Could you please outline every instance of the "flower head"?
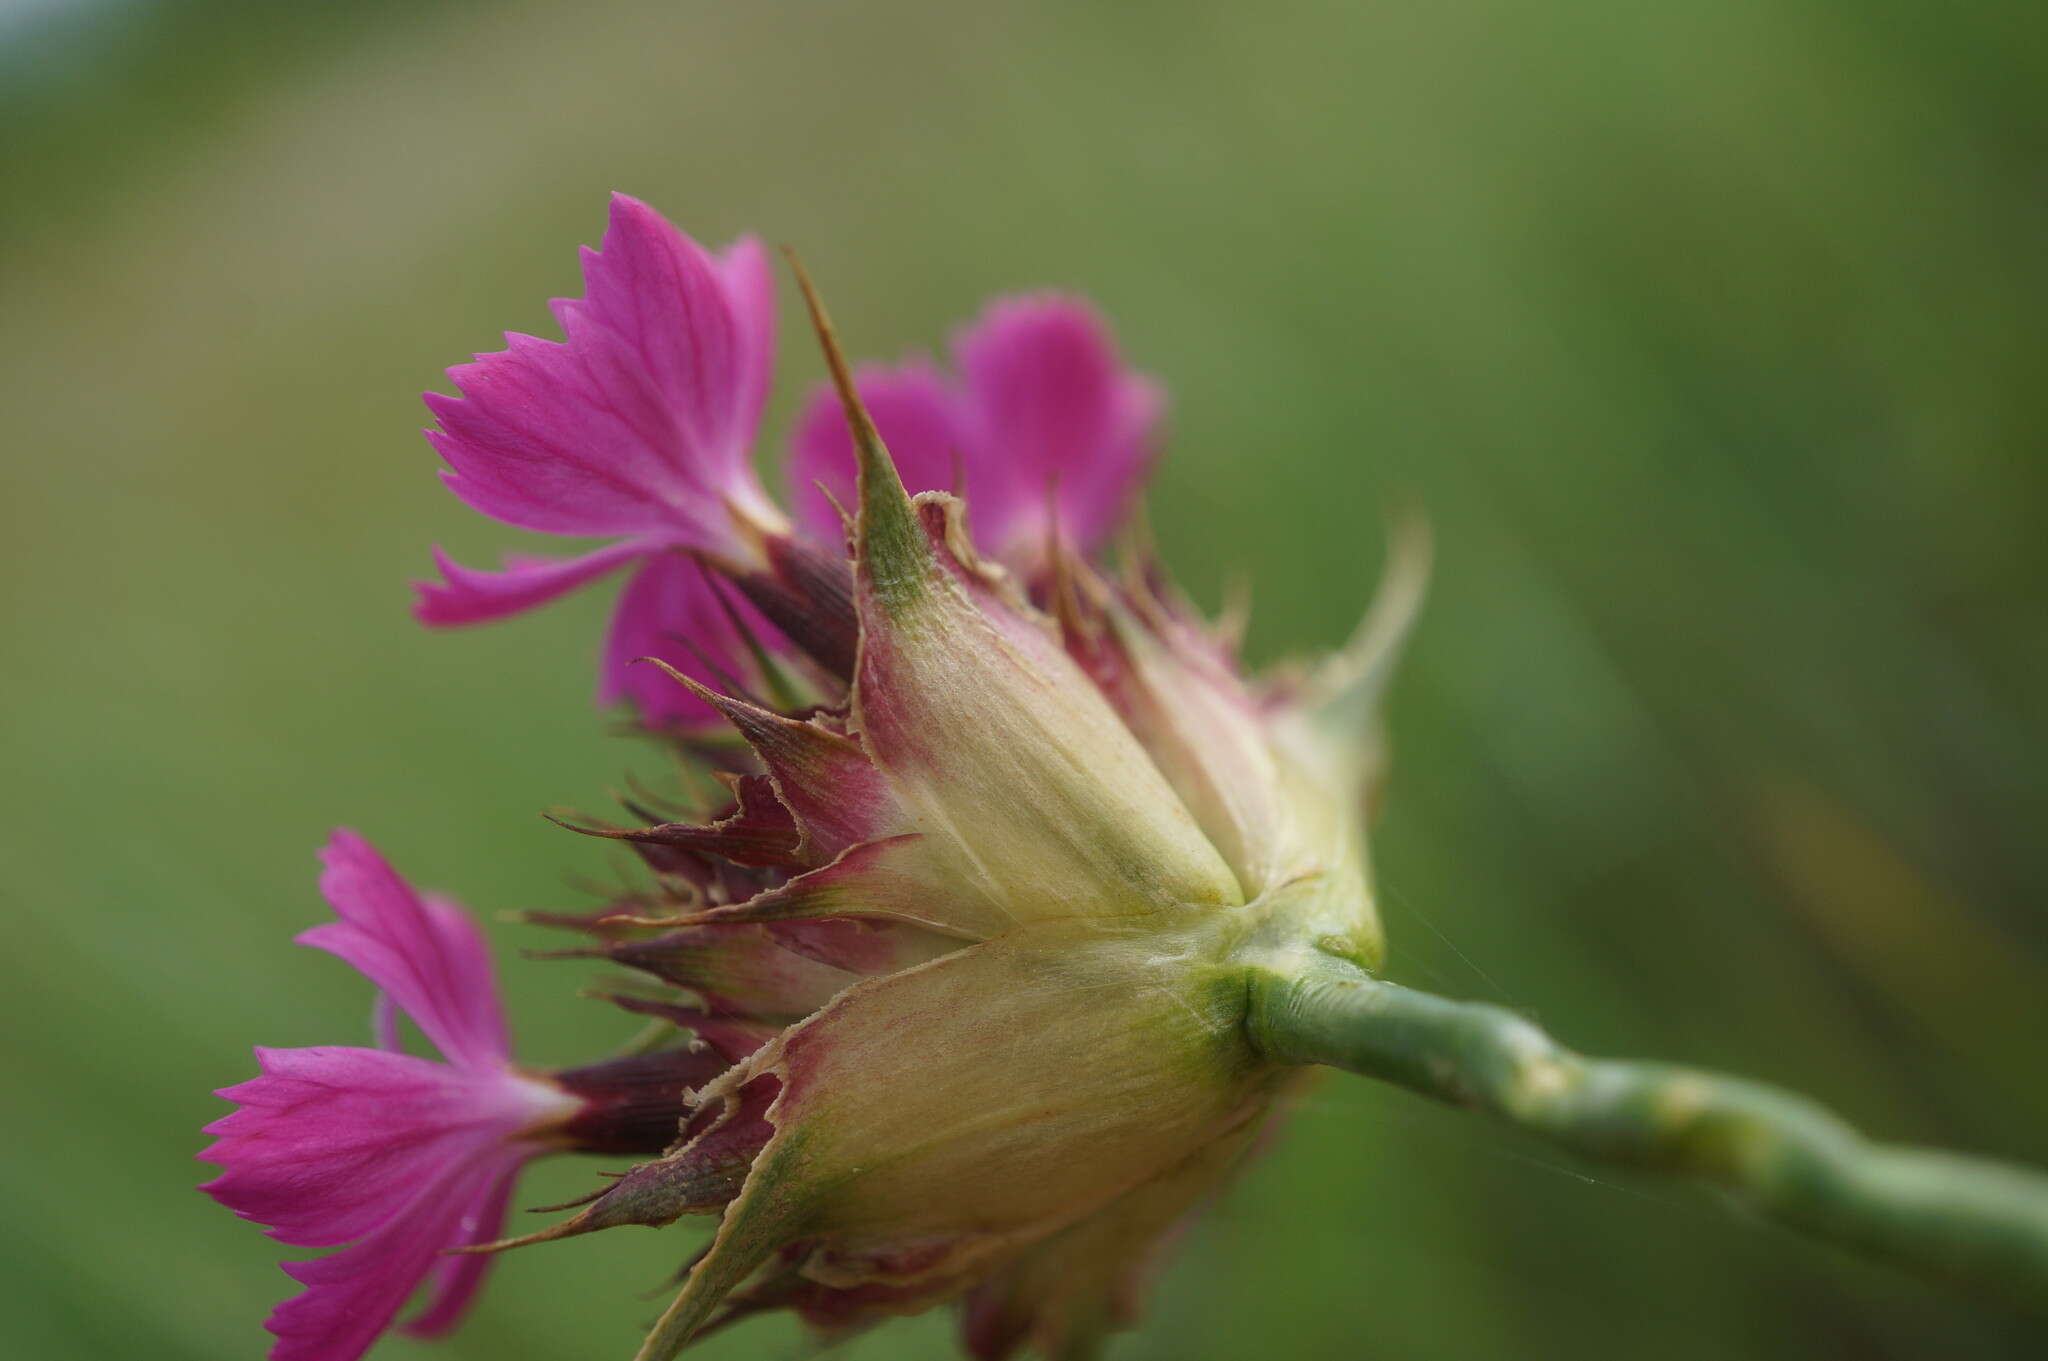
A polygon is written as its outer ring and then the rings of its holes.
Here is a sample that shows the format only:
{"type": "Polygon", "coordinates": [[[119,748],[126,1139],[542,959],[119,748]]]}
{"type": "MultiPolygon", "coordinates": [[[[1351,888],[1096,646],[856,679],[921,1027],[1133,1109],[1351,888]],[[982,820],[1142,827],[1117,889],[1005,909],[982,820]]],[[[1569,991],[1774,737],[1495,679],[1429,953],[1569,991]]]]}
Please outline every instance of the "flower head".
{"type": "Polygon", "coordinates": [[[1126,1318],[1149,1249],[1237,1163],[1289,1079],[1244,1044],[1242,967],[1249,952],[1317,946],[1374,959],[1379,938],[1353,811],[1372,763],[1361,741],[1325,743],[1309,731],[1376,682],[1402,619],[1366,634],[1361,653],[1316,681],[1262,689],[1238,675],[1227,644],[1143,570],[1114,583],[1055,539],[1025,589],[970,541],[963,502],[944,492],[908,494],[850,377],[838,370],[856,468],[852,602],[860,644],[842,705],[785,714],[672,677],[726,717],[751,746],[755,767],[728,776],[735,801],[713,822],[583,828],[642,848],[666,885],[673,915],[601,919],[599,954],[701,995],[773,1036],[699,1093],[709,1122],[661,1158],[635,1168],[575,1217],[515,1243],[717,1212],[719,1231],[641,1356],[664,1359],[701,1330],[764,1308],[789,1307],[828,1331],[963,1298],[969,1347],[1000,1358],[1027,1341],[1055,1354],[1126,1318]],[[776,950],[811,961],[805,970],[763,968],[776,950]]]}
{"type": "MultiPolygon", "coordinates": [[[[432,1104],[374,1103],[382,1069],[346,1070],[320,1102],[355,1111],[364,1166],[342,1175],[322,1123],[247,1083],[213,1153],[231,1169],[211,1190],[242,1212],[355,1248],[297,1271],[323,1271],[293,1320],[375,1315],[318,1361],[349,1361],[429,1271],[457,1277],[481,1257],[436,1258],[448,1246],[494,1250],[704,1214],[718,1226],[640,1356],[664,1361],[706,1328],[782,1307],[829,1333],[955,1301],[974,1356],[1071,1355],[1131,1317],[1149,1260],[1253,1145],[1294,1076],[1247,1041],[1248,969],[1313,950],[1372,964],[1381,949],[1358,814],[1378,774],[1377,698],[1419,598],[1420,554],[1407,551],[1355,643],[1318,669],[1259,678],[1238,666],[1231,631],[1201,618],[1142,552],[1111,571],[1099,551],[1136,496],[1162,402],[1155,385],[1124,368],[1093,310],[1068,298],[999,301],[955,343],[957,383],[920,364],[853,375],[801,270],[839,405],[812,404],[793,442],[794,517],[767,504],[744,460],[767,363],[741,363],[758,262],[740,247],[719,264],[636,202],[620,199],[603,255],[586,256],[589,299],[564,306],[565,345],[527,341],[455,375],[466,399],[434,399],[455,489],[488,514],[531,528],[625,536],[584,560],[488,576],[452,566],[422,597],[429,620],[510,613],[638,558],[606,655],[608,684],[704,753],[706,721],[731,725],[721,805],[678,818],[636,794],[630,822],[575,825],[638,851],[653,883],[598,912],[547,917],[590,938],[580,950],[640,976],[611,1000],[691,1037],[672,1050],[542,1077],[511,1067],[499,1025],[450,1030],[432,1104]],[[554,1147],[641,1156],[565,1221],[488,1245],[512,1170],[554,1147]]],[[[408,943],[346,954],[414,1015],[489,986],[474,953],[451,952],[436,914],[386,871],[368,876],[408,943]],[[433,988],[393,989],[398,956],[417,959],[433,988]]]]}

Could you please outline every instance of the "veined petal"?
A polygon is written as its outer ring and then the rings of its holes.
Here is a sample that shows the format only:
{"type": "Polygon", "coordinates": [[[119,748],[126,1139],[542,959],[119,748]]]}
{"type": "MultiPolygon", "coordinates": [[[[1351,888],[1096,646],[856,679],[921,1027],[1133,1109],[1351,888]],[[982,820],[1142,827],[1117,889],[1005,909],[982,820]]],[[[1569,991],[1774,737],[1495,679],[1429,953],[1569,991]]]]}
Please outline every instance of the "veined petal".
{"type": "Polygon", "coordinates": [[[650,724],[693,727],[720,722],[716,709],[652,665],[634,665],[642,657],[653,657],[715,690],[741,686],[758,672],[743,626],[768,651],[782,651],[786,645],[779,634],[739,592],[724,590],[699,561],[678,551],[651,555],[632,577],[619,597],[605,647],[598,702],[628,700],[650,724]]]}
{"type": "MultiPolygon", "coordinates": [[[[947,490],[965,494],[978,519],[983,491],[964,443],[959,399],[934,368],[921,360],[895,367],[863,366],[856,374],[856,385],[907,487],[914,491],[947,490]]],[[[846,535],[840,511],[851,513],[857,503],[857,462],[852,438],[837,395],[827,385],[812,392],[792,436],[789,470],[791,497],[801,524],[826,543],[841,543],[846,535]]]]}
{"type": "Polygon", "coordinates": [[[341,957],[375,983],[409,1016],[449,1062],[459,1067],[498,1068],[508,1060],[509,1041],[485,943],[469,917],[451,901],[423,899],[366,841],[350,830],[337,830],[322,853],[322,892],[342,920],[301,933],[297,940],[341,957]]]}
{"type": "Polygon", "coordinates": [[[506,349],[449,371],[463,397],[427,396],[441,429],[428,437],[449,464],[451,489],[485,514],[527,528],[567,534],[667,534],[694,547],[748,559],[755,551],[729,511],[736,505],[766,528],[781,523],[758,486],[748,459],[774,345],[772,287],[757,243],[743,242],[723,262],[715,259],[643,203],[615,195],[602,251],[583,251],[586,297],[553,306],[568,338],[561,344],[512,333],[506,349]]]}
{"type": "MultiPolygon", "coordinates": [[[[342,1251],[315,1260],[285,1264],[285,1272],[307,1288],[275,1309],[265,1326],[279,1338],[270,1353],[271,1361],[356,1361],[385,1330],[417,1286],[438,1266],[446,1249],[463,1244],[467,1227],[483,1221],[499,1188],[528,1154],[508,1145],[494,1156],[460,1164],[374,1233],[342,1251]]],[[[443,1312],[430,1304],[428,1317],[439,1327],[453,1319],[432,1317],[443,1312]]]]}
{"type": "Polygon", "coordinates": [[[580,557],[566,560],[515,555],[507,556],[502,572],[463,567],[436,547],[432,552],[443,581],[415,581],[415,618],[428,626],[445,627],[493,621],[523,613],[599,578],[659,547],[640,540],[624,540],[580,557]]]}
{"type": "MultiPolygon", "coordinates": [[[[399,1331],[416,1337],[441,1337],[454,1328],[465,1315],[492,1264],[489,1254],[451,1253],[443,1256],[429,1271],[429,1298],[419,1314],[401,1325],[399,1331]]],[[[512,1190],[517,1179],[519,1163],[507,1165],[495,1183],[466,1209],[447,1248],[454,1249],[485,1244],[500,1238],[512,1190]]]]}
{"type": "Polygon", "coordinates": [[[269,1225],[272,1237],[300,1246],[328,1246],[361,1237],[403,1213],[412,1201],[469,1162],[490,1157],[522,1131],[576,1107],[559,1089],[503,1070],[464,1070],[410,1055],[349,1047],[256,1050],[263,1076],[218,1092],[239,1108],[206,1128],[217,1140],[200,1157],[225,1169],[203,1189],[241,1217],[269,1225]]]}
{"type": "Polygon", "coordinates": [[[614,193],[602,249],[581,251],[587,296],[559,307],[600,325],[627,341],[639,372],[660,395],[680,441],[661,450],[680,471],[713,487],[737,475],[747,475],[746,457],[765,384],[763,344],[772,345],[773,283],[757,241],[741,241],[732,260],[721,263],[641,200],[614,193]]]}
{"type": "Polygon", "coordinates": [[[999,299],[956,339],[955,356],[968,392],[966,427],[977,541],[994,546],[999,556],[1033,555],[1048,535],[1047,513],[1056,513],[1061,536],[1086,552],[1121,522],[1147,469],[1154,429],[1164,408],[1163,389],[1123,366],[1106,323],[1086,301],[1054,294],[999,299]]]}
{"type": "Polygon", "coordinates": [[[777,335],[776,293],[772,263],[762,243],[753,236],[742,236],[714,260],[736,317],[738,376],[733,399],[736,428],[743,433],[739,453],[749,490],[757,490],[751,480],[751,465],[746,463],[747,447],[757,429],[772,385],[777,335]]]}

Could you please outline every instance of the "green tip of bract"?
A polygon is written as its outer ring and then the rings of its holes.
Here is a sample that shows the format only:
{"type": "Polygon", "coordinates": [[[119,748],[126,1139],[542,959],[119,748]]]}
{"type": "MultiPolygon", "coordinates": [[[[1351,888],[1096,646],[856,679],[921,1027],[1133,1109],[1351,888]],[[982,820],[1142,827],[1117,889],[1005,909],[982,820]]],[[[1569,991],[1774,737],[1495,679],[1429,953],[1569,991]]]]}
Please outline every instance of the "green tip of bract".
{"type": "Polygon", "coordinates": [[[785,246],[784,254],[796,279],[846,419],[857,461],[858,508],[855,523],[856,555],[862,571],[876,581],[885,600],[896,601],[918,592],[931,566],[930,556],[916,510],[859,392],[822,299],[796,251],[785,246]]]}

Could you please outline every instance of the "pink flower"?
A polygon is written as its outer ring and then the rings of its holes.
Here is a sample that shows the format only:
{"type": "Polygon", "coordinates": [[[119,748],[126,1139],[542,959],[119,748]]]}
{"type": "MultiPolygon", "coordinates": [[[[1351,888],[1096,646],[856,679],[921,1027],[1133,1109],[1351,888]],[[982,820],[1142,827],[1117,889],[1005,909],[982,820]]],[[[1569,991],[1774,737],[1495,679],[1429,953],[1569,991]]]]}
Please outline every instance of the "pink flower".
{"type": "MultiPolygon", "coordinates": [[[[856,378],[860,391],[906,485],[912,490],[952,490],[969,502],[974,541],[983,552],[1012,563],[1038,561],[1052,530],[1085,554],[1120,524],[1146,471],[1164,398],[1157,384],[1123,366],[1107,326],[1088,304],[1071,296],[1039,295],[998,299],[955,339],[954,357],[962,381],[956,386],[920,360],[892,368],[865,367],[856,378]]],[[[790,475],[800,521],[818,534],[840,534],[838,509],[854,505],[855,450],[837,397],[821,388],[805,409],[793,441],[790,475]]]]}
{"type": "Polygon", "coordinates": [[[510,557],[500,573],[464,567],[435,552],[443,580],[416,583],[418,619],[434,627],[473,624],[517,615],[633,563],[640,564],[619,602],[601,671],[600,701],[631,699],[650,722],[694,722],[712,717],[699,702],[646,668],[626,669],[634,657],[656,654],[692,676],[747,675],[747,628],[774,647],[780,640],[742,599],[723,598],[691,554],[743,569],[765,565],[764,539],[787,528],[752,472],[751,450],[772,373],[775,335],[773,280],[764,250],[750,237],[714,257],[642,202],[615,194],[602,251],[582,251],[586,297],[551,304],[567,338],[559,343],[508,332],[508,348],[448,370],[462,397],[425,396],[440,426],[427,437],[450,466],[443,479],[469,505],[510,525],[553,534],[615,537],[617,542],[572,560],[510,557]]]}
{"type": "Polygon", "coordinates": [[[489,1257],[445,1254],[452,1248],[491,1241],[499,1234],[512,1181],[525,1160],[567,1142],[561,1130],[586,1107],[561,1087],[515,1070],[484,942],[459,906],[421,897],[357,834],[341,830],[324,849],[323,892],[342,920],[314,928],[297,938],[351,963],[381,989],[379,1048],[256,1049],[262,1076],[218,1092],[240,1108],[206,1128],[218,1140],[199,1156],[225,1169],[202,1188],[243,1218],[270,1224],[270,1236],[297,1246],[353,1245],[335,1254],[283,1268],[306,1288],[272,1312],[273,1361],[353,1361],[382,1333],[417,1286],[429,1283],[431,1298],[403,1330],[433,1336],[453,1327],[476,1291],[489,1257]],[[410,1017],[446,1060],[440,1063],[396,1051],[397,1011],[410,1017]]]}

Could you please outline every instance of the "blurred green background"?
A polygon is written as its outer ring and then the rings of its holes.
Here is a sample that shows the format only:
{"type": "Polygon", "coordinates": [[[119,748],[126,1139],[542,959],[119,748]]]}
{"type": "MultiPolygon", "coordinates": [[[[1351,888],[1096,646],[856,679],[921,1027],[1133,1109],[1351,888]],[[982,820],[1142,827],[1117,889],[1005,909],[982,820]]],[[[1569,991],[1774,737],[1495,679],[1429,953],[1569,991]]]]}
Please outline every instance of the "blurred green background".
{"type": "MultiPolygon", "coordinates": [[[[437,539],[474,561],[514,541],[439,489],[416,394],[506,328],[550,331],[542,300],[578,290],[574,246],[598,238],[609,189],[641,194],[709,242],[752,228],[803,247],[855,349],[883,358],[935,346],[993,291],[1057,284],[1099,297],[1136,360],[1172,385],[1176,432],[1152,502],[1169,557],[1208,601],[1236,574],[1256,582],[1258,658],[1334,643],[1367,596],[1389,508],[1420,501],[1438,528],[1440,580],[1392,712],[1398,763],[1378,841],[1397,978],[1518,1006],[1582,1048],[1716,1064],[1810,1090],[1882,1134],[2046,1161],[2048,526],[2042,318],[2048,299],[2048,7],[1843,0],[1455,0],[1434,4],[413,3],[0,5],[0,408],[7,700],[0,710],[6,1141],[0,1176],[0,1299],[14,1357],[254,1357],[264,1312],[288,1287],[268,1241],[191,1191],[213,1088],[249,1075],[248,1045],[353,1041],[369,1002],[352,973],[287,941],[321,916],[311,853],[333,823],[359,826],[415,876],[488,912],[578,902],[569,875],[604,871],[602,850],[539,822],[544,805],[596,805],[635,756],[588,703],[604,591],[495,629],[432,637],[409,622],[405,586],[437,539]]],[[[1356,1080],[1332,1079],[1182,1252],[1120,1358],[2011,1357],[2041,1353],[2023,1321],[1745,1223],[1693,1193],[1586,1171],[1509,1133],[1356,1080]]],[[[469,1328],[437,1349],[391,1340],[379,1356],[548,1361],[626,1356],[694,1228],[515,1253],[469,1328]]],[[[517,962],[544,934],[496,926],[526,1057],[576,1062],[621,1033],[574,965],[517,962]]],[[[861,1361],[944,1356],[949,1325],[928,1317],[848,1346],[861,1361]]],[[[706,1360],[800,1356],[799,1331],[777,1319],[711,1341],[706,1360]]],[[[786,302],[785,378],[765,450],[819,369],[786,302]]],[[[526,1183],[528,1204],[576,1194],[591,1168],[557,1164],[526,1183]]]]}

